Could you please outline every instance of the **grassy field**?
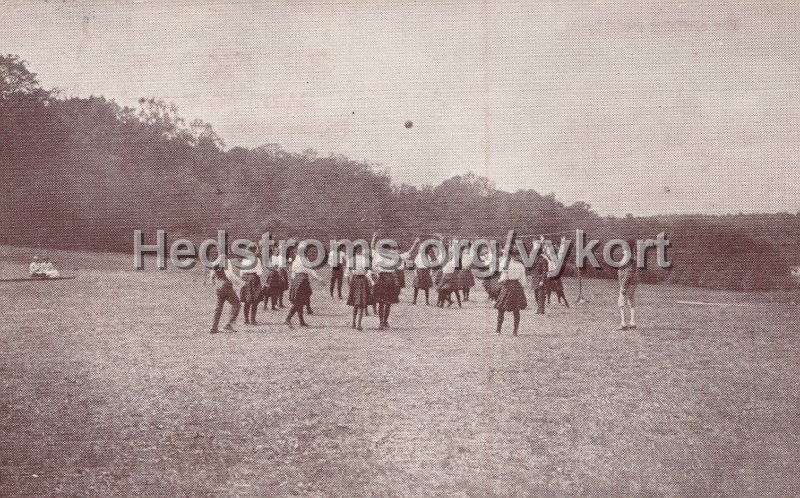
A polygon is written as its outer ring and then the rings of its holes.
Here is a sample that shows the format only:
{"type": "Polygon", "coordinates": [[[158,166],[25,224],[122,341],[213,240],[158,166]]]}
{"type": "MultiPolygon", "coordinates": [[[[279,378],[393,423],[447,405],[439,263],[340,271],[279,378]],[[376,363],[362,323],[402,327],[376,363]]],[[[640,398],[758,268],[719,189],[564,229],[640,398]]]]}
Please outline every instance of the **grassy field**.
{"type": "MultiPolygon", "coordinates": [[[[59,266],[76,281],[0,283],[3,314],[0,354],[0,493],[4,496],[69,494],[82,495],[486,495],[796,495],[800,493],[799,310],[786,299],[665,286],[639,286],[639,331],[616,332],[615,283],[607,281],[584,282],[589,303],[569,309],[551,304],[545,317],[525,311],[520,337],[493,334],[495,315],[480,288],[462,310],[409,305],[409,288],[393,311],[390,330],[378,331],[375,317],[365,318],[365,332],[349,330],[350,309],[316,286],[311,329],[289,329],[281,325],[286,312],[259,312],[259,327],[239,326],[239,333],[208,335],[213,302],[200,271],[132,271],[132,256],[55,251],[59,266]],[[730,307],[676,305],[680,299],[742,304],[730,307]]],[[[32,250],[0,246],[0,278],[22,274],[32,250]]],[[[574,300],[576,283],[566,280],[567,294],[574,300]]]]}

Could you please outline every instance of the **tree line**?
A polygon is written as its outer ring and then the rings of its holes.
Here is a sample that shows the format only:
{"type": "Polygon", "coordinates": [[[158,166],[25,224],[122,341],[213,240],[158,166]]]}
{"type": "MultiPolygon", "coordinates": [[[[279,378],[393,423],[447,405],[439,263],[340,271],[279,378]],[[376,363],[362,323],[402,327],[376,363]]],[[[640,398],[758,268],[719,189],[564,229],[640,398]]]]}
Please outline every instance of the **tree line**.
{"type": "MultiPolygon", "coordinates": [[[[270,143],[255,148],[227,147],[209,124],[200,120],[186,121],[174,106],[156,98],[142,98],[133,106],[122,106],[102,96],[62,97],[56,89],[45,89],[20,57],[0,55],[0,166],[5,193],[0,199],[0,242],[21,245],[130,252],[135,228],[154,235],[157,229],[165,229],[171,239],[213,237],[218,229],[227,229],[231,236],[255,238],[267,230],[276,238],[368,238],[374,230],[408,245],[414,237],[440,233],[467,237],[490,236],[502,240],[511,227],[521,233],[549,233],[584,228],[589,238],[651,238],[663,230],[674,243],[669,253],[674,269],[642,272],[642,279],[653,282],[668,281],[687,285],[740,290],[774,289],[790,286],[789,263],[794,263],[800,238],[800,217],[786,213],[773,215],[624,217],[600,216],[584,201],[566,205],[551,195],[532,190],[502,191],[486,178],[470,173],[454,176],[437,185],[416,186],[396,183],[377,165],[339,155],[319,156],[312,148],[297,154],[270,143]]],[[[615,277],[614,269],[586,270],[588,276],[615,277]]]]}

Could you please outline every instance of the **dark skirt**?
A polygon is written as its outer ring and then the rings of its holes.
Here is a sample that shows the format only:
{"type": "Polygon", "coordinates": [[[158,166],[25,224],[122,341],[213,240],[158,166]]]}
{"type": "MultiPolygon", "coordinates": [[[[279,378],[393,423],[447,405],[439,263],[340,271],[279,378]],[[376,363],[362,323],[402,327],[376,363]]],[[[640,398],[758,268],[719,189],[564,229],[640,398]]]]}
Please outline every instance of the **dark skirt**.
{"type": "Polygon", "coordinates": [[[262,294],[261,278],[255,273],[247,273],[243,276],[245,283],[240,292],[240,301],[247,303],[256,303],[260,301],[262,294]]]}
{"type": "Polygon", "coordinates": [[[527,309],[527,301],[523,286],[518,280],[507,280],[501,284],[501,288],[496,302],[494,306],[497,309],[503,311],[513,311],[527,309]]]}
{"type": "Polygon", "coordinates": [[[458,288],[472,288],[475,284],[475,279],[473,275],[471,270],[466,268],[461,268],[456,271],[456,279],[458,288]]]}
{"type": "Polygon", "coordinates": [[[563,294],[564,290],[563,283],[560,277],[556,277],[554,278],[549,278],[546,280],[547,290],[548,292],[553,291],[559,294],[563,294]]]}
{"type": "Polygon", "coordinates": [[[399,302],[399,296],[400,288],[397,282],[395,272],[379,272],[377,281],[373,289],[373,296],[376,302],[380,302],[393,304],[399,302]]]}
{"type": "Polygon", "coordinates": [[[280,278],[278,288],[277,287],[278,292],[282,292],[289,289],[289,275],[287,269],[279,269],[278,272],[280,278]]]}
{"type": "Polygon", "coordinates": [[[428,268],[419,268],[415,270],[413,282],[413,287],[423,289],[430,289],[433,285],[431,274],[431,270],[428,268]]]}
{"type": "Polygon", "coordinates": [[[264,280],[264,294],[268,296],[278,295],[280,290],[281,284],[281,276],[279,270],[276,269],[272,270],[268,270],[264,280]]]}
{"type": "Polygon", "coordinates": [[[294,277],[289,293],[289,298],[290,302],[296,305],[309,305],[312,291],[308,275],[304,273],[299,273],[294,277]]]}
{"type": "Polygon", "coordinates": [[[541,273],[534,273],[531,279],[531,289],[535,290],[542,287],[546,287],[548,278],[546,272],[541,273]]]}
{"type": "Polygon", "coordinates": [[[353,306],[357,308],[365,308],[374,303],[373,302],[370,282],[366,276],[362,275],[355,275],[350,279],[349,286],[349,293],[347,303],[349,306],[353,306]]]}
{"type": "Polygon", "coordinates": [[[492,300],[496,300],[499,294],[501,289],[501,285],[499,281],[499,275],[496,274],[492,276],[484,279],[482,284],[490,299],[492,300]]]}
{"type": "Polygon", "coordinates": [[[449,292],[457,290],[458,288],[457,276],[456,273],[442,273],[437,286],[439,291],[449,292]]]}
{"type": "Polygon", "coordinates": [[[395,269],[395,275],[397,283],[400,289],[401,288],[405,288],[406,284],[405,279],[405,270],[401,269],[397,269],[396,271],[395,269]]]}

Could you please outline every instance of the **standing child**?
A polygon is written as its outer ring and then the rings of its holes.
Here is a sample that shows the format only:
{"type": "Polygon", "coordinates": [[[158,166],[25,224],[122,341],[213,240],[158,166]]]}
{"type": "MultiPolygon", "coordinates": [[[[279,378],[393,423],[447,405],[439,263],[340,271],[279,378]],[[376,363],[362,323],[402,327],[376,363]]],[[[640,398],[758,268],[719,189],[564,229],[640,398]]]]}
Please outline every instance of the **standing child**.
{"type": "MultiPolygon", "coordinates": [[[[301,241],[301,244],[296,247],[289,252],[288,263],[288,267],[291,269],[295,268],[294,263],[296,261],[300,262],[297,268],[304,268],[300,259],[300,250],[306,251],[305,246],[301,241]]],[[[308,315],[313,315],[313,311],[310,305],[310,299],[305,302],[305,313],[308,315]]],[[[290,303],[291,301],[291,287],[290,289],[290,303]]],[[[294,277],[292,273],[292,281],[293,283],[294,277]]],[[[317,277],[319,279],[318,274],[317,277]]]]}
{"type": "Polygon", "coordinates": [[[298,247],[298,252],[291,265],[291,283],[289,299],[292,304],[290,311],[285,321],[286,326],[292,327],[291,319],[297,313],[301,327],[309,327],[304,319],[303,308],[310,308],[310,299],[313,292],[310,283],[309,277],[315,278],[318,282],[322,282],[322,280],[314,269],[308,268],[302,264],[299,254],[306,249],[305,243],[301,243],[298,247]]]}
{"type": "Polygon", "coordinates": [[[247,266],[247,261],[243,261],[243,265],[249,267],[240,269],[240,274],[244,282],[243,286],[240,293],[240,299],[244,304],[244,323],[247,324],[257,325],[256,318],[259,303],[262,296],[262,285],[260,276],[262,272],[262,266],[255,247],[249,249],[255,257],[255,261],[252,266],[247,266]]]}
{"type": "Polygon", "coordinates": [[[264,284],[264,302],[263,309],[267,310],[271,303],[271,310],[277,310],[278,297],[281,292],[281,275],[279,267],[279,251],[277,247],[272,247],[268,267],[264,268],[263,280],[264,284]]]}
{"type": "Polygon", "coordinates": [[[278,255],[273,259],[273,263],[278,268],[279,278],[277,290],[278,302],[278,308],[285,308],[284,299],[284,294],[289,288],[289,274],[288,270],[290,266],[290,256],[289,251],[282,248],[278,249],[278,255]]]}
{"type": "Polygon", "coordinates": [[[220,332],[218,328],[219,323],[225,302],[228,302],[231,306],[230,319],[223,329],[231,332],[235,332],[233,325],[237,318],[240,308],[239,296],[235,292],[233,283],[242,283],[240,278],[235,274],[229,261],[223,265],[222,260],[222,255],[213,262],[209,272],[208,281],[214,285],[216,290],[216,304],[210,333],[213,334],[220,332]]]}
{"type": "Polygon", "coordinates": [[[526,269],[520,260],[519,251],[515,245],[510,252],[510,260],[507,268],[501,267],[501,274],[499,279],[501,289],[494,307],[498,310],[497,324],[496,333],[501,333],[505,312],[509,311],[513,313],[514,319],[514,326],[513,335],[517,337],[520,323],[520,310],[526,309],[527,305],[527,301],[524,290],[523,283],[526,279],[526,269]]]}
{"type": "Polygon", "coordinates": [[[532,286],[534,290],[534,295],[537,305],[537,309],[536,314],[545,314],[545,307],[547,292],[548,276],[547,278],[548,262],[547,258],[541,255],[532,270],[533,275],[532,282],[532,286]]]}
{"type": "MultiPolygon", "coordinates": [[[[634,252],[630,250],[630,261],[618,269],[618,278],[619,286],[618,305],[621,321],[618,330],[637,329],[636,320],[634,295],[638,282],[638,278],[636,256],[634,252]],[[625,311],[626,305],[629,309],[630,317],[630,321],[626,323],[626,315],[625,311]]],[[[631,248],[635,247],[636,242],[634,241],[628,243],[631,248]]]]}
{"type": "Polygon", "coordinates": [[[433,283],[436,288],[437,294],[437,298],[436,307],[444,307],[444,302],[449,300],[449,304],[452,305],[452,299],[450,299],[450,292],[446,291],[441,288],[441,284],[443,276],[442,268],[437,268],[433,273],[433,283]]]}
{"type": "Polygon", "coordinates": [[[536,290],[537,314],[544,314],[545,302],[550,303],[550,294],[556,291],[559,304],[563,298],[566,307],[570,307],[564,293],[563,284],[560,278],[560,274],[550,275],[559,269],[559,261],[563,260],[567,247],[565,243],[565,237],[561,237],[560,244],[556,247],[546,246],[544,236],[540,236],[538,241],[534,241],[534,247],[538,244],[541,248],[540,259],[534,269],[534,275],[533,284],[536,290]]]}
{"type": "Polygon", "coordinates": [[[339,301],[342,299],[342,287],[346,265],[345,256],[342,246],[341,245],[331,250],[328,256],[328,262],[331,269],[330,289],[329,289],[331,298],[334,298],[334,289],[336,289],[339,301]]]}
{"type": "Polygon", "coordinates": [[[456,272],[457,284],[457,288],[463,292],[463,301],[465,302],[469,300],[470,290],[475,284],[475,279],[472,273],[472,259],[470,245],[461,249],[461,253],[459,259],[460,268],[456,272]]]}
{"type": "MultiPolygon", "coordinates": [[[[497,271],[493,271],[489,276],[483,277],[483,281],[482,284],[488,296],[488,299],[493,303],[497,300],[501,287],[499,281],[500,274],[498,267],[497,271]]],[[[487,269],[492,269],[493,259],[491,252],[487,249],[482,250],[481,258],[486,266],[487,269]]]]}
{"type": "Polygon", "coordinates": [[[373,235],[371,246],[373,250],[372,261],[372,266],[373,272],[377,274],[376,281],[373,290],[373,296],[378,308],[379,322],[379,330],[389,328],[388,320],[391,310],[391,305],[399,302],[399,297],[400,289],[396,274],[396,270],[390,267],[392,261],[388,255],[381,255],[376,244],[377,233],[373,235]]]}
{"type": "Polygon", "coordinates": [[[437,287],[439,295],[439,306],[443,307],[444,301],[448,301],[448,307],[454,304],[451,297],[454,292],[459,307],[463,307],[458,287],[455,258],[459,255],[454,255],[451,251],[447,260],[443,266],[438,281],[437,287]]]}
{"type": "Polygon", "coordinates": [[[534,252],[539,246],[540,252],[534,265],[531,269],[532,277],[531,286],[534,291],[534,295],[537,306],[536,314],[545,315],[545,309],[546,299],[548,292],[548,270],[550,266],[550,260],[546,249],[544,236],[540,235],[538,240],[533,239],[532,243],[534,252]]]}
{"type": "Polygon", "coordinates": [[[406,287],[406,264],[412,259],[412,255],[417,245],[420,241],[420,238],[415,238],[412,245],[409,250],[400,254],[400,267],[395,270],[395,276],[400,290],[406,287]]]}
{"type": "Polygon", "coordinates": [[[429,290],[433,285],[433,281],[431,275],[431,269],[425,265],[424,258],[431,262],[436,260],[435,252],[433,247],[429,247],[426,254],[419,252],[414,261],[415,266],[413,284],[414,291],[413,300],[413,304],[416,306],[419,290],[424,290],[426,305],[429,305],[429,290]]]}
{"type": "Polygon", "coordinates": [[[551,276],[558,268],[558,261],[562,261],[567,248],[565,242],[566,238],[562,236],[559,245],[554,250],[554,252],[544,251],[548,263],[545,293],[547,294],[547,302],[550,303],[550,294],[554,291],[557,295],[557,302],[560,304],[562,300],[564,305],[569,309],[569,304],[565,295],[560,273],[551,276]]]}
{"type": "Polygon", "coordinates": [[[359,331],[363,330],[362,325],[362,319],[367,308],[372,302],[372,272],[367,268],[366,259],[363,253],[363,249],[361,245],[357,245],[352,260],[347,262],[347,271],[346,271],[349,287],[349,292],[347,304],[353,307],[353,311],[352,328],[359,331]]]}

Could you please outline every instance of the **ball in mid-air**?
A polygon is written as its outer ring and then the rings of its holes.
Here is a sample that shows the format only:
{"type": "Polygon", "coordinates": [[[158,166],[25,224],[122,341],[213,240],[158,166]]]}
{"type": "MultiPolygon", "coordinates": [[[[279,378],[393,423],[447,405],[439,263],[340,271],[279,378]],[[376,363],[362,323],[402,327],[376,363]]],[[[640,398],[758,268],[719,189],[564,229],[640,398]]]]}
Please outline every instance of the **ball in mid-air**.
{"type": "Polygon", "coordinates": [[[413,125],[413,122],[411,120],[407,120],[404,125],[406,129],[410,129],[413,125]]]}

